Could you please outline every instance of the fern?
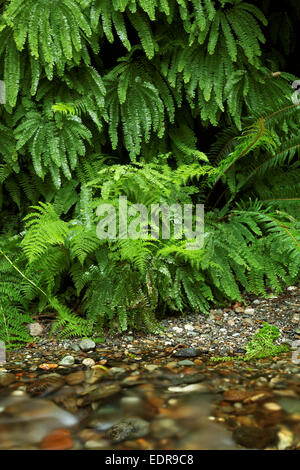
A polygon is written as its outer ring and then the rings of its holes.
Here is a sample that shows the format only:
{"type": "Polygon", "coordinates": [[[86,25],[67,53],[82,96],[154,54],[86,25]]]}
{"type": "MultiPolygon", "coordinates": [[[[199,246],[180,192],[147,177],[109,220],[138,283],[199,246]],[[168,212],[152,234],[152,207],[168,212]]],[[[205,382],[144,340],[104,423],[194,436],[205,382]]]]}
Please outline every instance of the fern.
{"type": "Polygon", "coordinates": [[[263,322],[262,328],[248,341],[245,347],[246,351],[245,355],[236,357],[224,356],[226,357],[212,357],[211,360],[216,362],[217,361],[223,361],[240,360],[247,361],[269,357],[276,356],[290,349],[288,345],[282,345],[274,344],[274,342],[280,335],[278,328],[267,323],[268,322],[263,322]]]}

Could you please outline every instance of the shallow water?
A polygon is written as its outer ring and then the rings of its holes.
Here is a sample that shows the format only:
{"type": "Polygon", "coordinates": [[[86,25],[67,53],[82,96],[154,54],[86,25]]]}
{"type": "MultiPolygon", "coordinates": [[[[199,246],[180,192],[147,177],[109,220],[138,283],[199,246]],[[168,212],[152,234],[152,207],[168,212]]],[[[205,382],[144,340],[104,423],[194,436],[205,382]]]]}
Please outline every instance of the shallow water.
{"type": "Polygon", "coordinates": [[[9,370],[0,372],[0,449],[182,449],[241,449],[245,448],[290,449],[300,448],[300,368],[291,362],[290,354],[282,357],[258,361],[254,364],[229,363],[221,364],[212,363],[208,358],[186,361],[186,365],[171,358],[162,358],[155,364],[131,360],[126,363],[112,360],[109,365],[83,369],[80,365],[69,368],[59,367],[52,371],[9,370]]]}

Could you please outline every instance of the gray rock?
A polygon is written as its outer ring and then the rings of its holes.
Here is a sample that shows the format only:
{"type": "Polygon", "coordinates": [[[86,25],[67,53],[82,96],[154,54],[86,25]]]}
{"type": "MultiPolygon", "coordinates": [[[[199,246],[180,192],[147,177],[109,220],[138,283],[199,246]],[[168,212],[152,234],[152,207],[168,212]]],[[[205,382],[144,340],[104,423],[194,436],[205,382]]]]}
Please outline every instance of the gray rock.
{"type": "Polygon", "coordinates": [[[194,362],[190,360],[186,359],[186,360],[179,361],[178,364],[179,365],[186,366],[190,366],[188,365],[194,366],[194,362]]]}
{"type": "Polygon", "coordinates": [[[125,440],[136,439],[146,436],[149,432],[150,426],[148,422],[140,418],[136,417],[127,418],[114,425],[107,431],[106,436],[109,439],[114,442],[120,442],[125,440]]]}
{"type": "Polygon", "coordinates": [[[125,374],[126,373],[126,369],[125,369],[118,367],[111,367],[109,370],[109,375],[120,376],[125,374]]]}
{"type": "Polygon", "coordinates": [[[75,360],[73,356],[67,355],[69,356],[65,356],[59,363],[59,365],[66,366],[70,366],[74,364],[75,360]]]}
{"type": "Polygon", "coordinates": [[[84,339],[80,341],[79,345],[80,349],[84,351],[88,351],[94,349],[96,345],[94,341],[89,339],[84,339]]]}
{"type": "Polygon", "coordinates": [[[91,403],[95,402],[113,395],[119,392],[121,389],[120,385],[116,384],[99,384],[97,388],[83,398],[83,406],[87,405],[91,403]]]}
{"type": "Polygon", "coordinates": [[[199,355],[199,350],[195,348],[184,348],[176,350],[173,354],[173,356],[178,357],[195,357],[199,355]]]}
{"type": "Polygon", "coordinates": [[[298,413],[300,413],[300,400],[288,397],[283,397],[278,400],[278,402],[284,411],[289,414],[298,413]]]}

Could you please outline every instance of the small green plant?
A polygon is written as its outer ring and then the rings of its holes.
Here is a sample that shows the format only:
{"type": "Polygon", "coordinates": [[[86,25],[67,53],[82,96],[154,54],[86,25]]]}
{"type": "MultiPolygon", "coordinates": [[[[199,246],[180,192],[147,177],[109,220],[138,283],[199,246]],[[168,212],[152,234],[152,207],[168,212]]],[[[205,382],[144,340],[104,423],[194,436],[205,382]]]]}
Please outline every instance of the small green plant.
{"type": "Polygon", "coordinates": [[[248,341],[245,348],[246,352],[244,355],[236,357],[231,356],[213,357],[210,359],[215,362],[220,361],[239,360],[248,361],[261,358],[272,357],[289,350],[289,345],[278,345],[273,342],[281,335],[278,328],[267,323],[268,322],[263,322],[262,328],[254,335],[252,339],[248,341]]]}

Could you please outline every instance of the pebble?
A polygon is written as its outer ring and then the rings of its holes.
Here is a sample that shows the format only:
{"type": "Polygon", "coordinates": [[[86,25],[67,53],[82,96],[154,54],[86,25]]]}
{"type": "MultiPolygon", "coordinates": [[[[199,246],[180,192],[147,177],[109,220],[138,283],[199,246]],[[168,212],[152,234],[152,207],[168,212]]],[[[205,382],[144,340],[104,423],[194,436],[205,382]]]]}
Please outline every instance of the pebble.
{"type": "Polygon", "coordinates": [[[99,386],[94,390],[86,396],[85,396],[80,404],[84,406],[94,402],[113,395],[117,393],[121,390],[121,388],[119,384],[102,384],[104,385],[99,386]]]}
{"type": "Polygon", "coordinates": [[[172,437],[177,434],[180,430],[180,428],[177,423],[173,419],[167,418],[162,418],[158,419],[155,419],[151,424],[151,433],[153,437],[157,439],[168,438],[172,437]]]}
{"type": "Polygon", "coordinates": [[[168,389],[170,392],[181,393],[185,393],[200,392],[207,391],[208,389],[206,385],[202,383],[198,383],[196,384],[192,384],[185,386],[174,386],[168,387],[168,389]]]}
{"type": "Polygon", "coordinates": [[[73,356],[68,355],[64,357],[59,363],[59,365],[64,366],[70,366],[74,364],[75,362],[75,360],[73,356]]]}
{"type": "Polygon", "coordinates": [[[79,346],[81,350],[85,351],[89,351],[95,348],[96,345],[94,341],[89,339],[84,339],[80,341],[79,346]]]}
{"type": "Polygon", "coordinates": [[[281,410],[281,406],[277,403],[273,402],[268,402],[263,405],[265,409],[266,409],[270,411],[277,411],[281,410]]]}
{"type": "Polygon", "coordinates": [[[72,385],[77,385],[81,383],[85,380],[85,372],[81,371],[77,371],[73,373],[72,373],[67,376],[66,377],[65,381],[66,379],[67,384],[72,385]]]}
{"type": "Polygon", "coordinates": [[[29,334],[32,336],[38,336],[42,335],[43,331],[44,331],[44,327],[39,323],[38,322],[34,322],[27,325],[28,331],[29,329],[29,334]]]}
{"type": "Polygon", "coordinates": [[[95,441],[93,440],[89,440],[84,443],[84,447],[87,449],[104,449],[108,447],[109,447],[109,441],[104,439],[100,439],[102,440],[95,441]]]}
{"type": "Polygon", "coordinates": [[[84,360],[83,358],[82,364],[86,366],[87,367],[93,367],[95,365],[95,361],[91,358],[85,358],[84,360]]]}
{"type": "Polygon", "coordinates": [[[244,311],[245,314],[248,315],[253,315],[255,313],[255,309],[253,308],[246,308],[244,311]]]}
{"type": "Polygon", "coordinates": [[[281,427],[277,434],[278,438],[278,442],[277,446],[278,450],[284,450],[292,446],[293,445],[294,437],[293,433],[287,428],[285,427],[281,427]]]}
{"type": "Polygon", "coordinates": [[[289,414],[300,413],[300,400],[288,397],[281,397],[283,398],[279,398],[278,401],[284,411],[289,414]]]}
{"type": "Polygon", "coordinates": [[[143,366],[145,367],[144,368],[150,372],[152,372],[156,369],[159,368],[159,365],[153,364],[147,364],[143,366]]]}
{"type": "Polygon", "coordinates": [[[173,354],[174,357],[195,357],[199,355],[199,350],[195,348],[183,348],[181,349],[175,350],[173,354]]]}
{"type": "Polygon", "coordinates": [[[183,366],[194,366],[194,362],[190,360],[186,359],[188,360],[183,360],[178,362],[178,365],[183,366]]]}
{"type": "Polygon", "coordinates": [[[122,420],[118,423],[114,425],[107,431],[106,436],[109,439],[114,443],[123,441],[125,440],[142,438],[148,434],[150,430],[150,424],[142,418],[135,417],[133,418],[127,418],[122,420]]]}
{"type": "Polygon", "coordinates": [[[241,426],[236,428],[233,432],[233,439],[239,444],[247,448],[252,449],[263,449],[271,445],[275,444],[277,440],[277,436],[276,431],[272,428],[268,428],[262,429],[257,427],[251,426],[241,426]]]}
{"type": "Polygon", "coordinates": [[[15,375],[8,372],[6,372],[0,371],[0,386],[5,387],[9,386],[11,383],[15,381],[15,375]]]}

